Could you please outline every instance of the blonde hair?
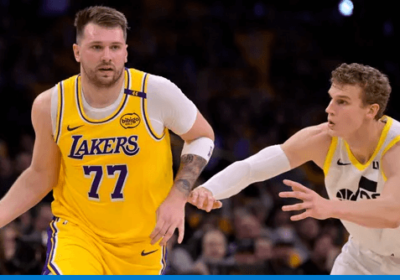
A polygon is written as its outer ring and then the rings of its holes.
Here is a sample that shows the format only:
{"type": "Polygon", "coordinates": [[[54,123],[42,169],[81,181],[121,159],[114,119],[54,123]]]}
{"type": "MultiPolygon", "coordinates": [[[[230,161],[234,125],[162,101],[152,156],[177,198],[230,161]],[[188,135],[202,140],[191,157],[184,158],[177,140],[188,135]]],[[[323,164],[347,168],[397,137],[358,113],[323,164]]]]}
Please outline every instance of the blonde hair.
{"type": "Polygon", "coordinates": [[[391,91],[392,90],[387,76],[376,69],[369,66],[356,63],[348,64],[344,63],[332,71],[331,83],[337,83],[343,85],[359,85],[363,89],[363,93],[361,97],[364,106],[366,105],[379,104],[379,109],[375,117],[378,121],[383,115],[388,103],[391,91]]]}

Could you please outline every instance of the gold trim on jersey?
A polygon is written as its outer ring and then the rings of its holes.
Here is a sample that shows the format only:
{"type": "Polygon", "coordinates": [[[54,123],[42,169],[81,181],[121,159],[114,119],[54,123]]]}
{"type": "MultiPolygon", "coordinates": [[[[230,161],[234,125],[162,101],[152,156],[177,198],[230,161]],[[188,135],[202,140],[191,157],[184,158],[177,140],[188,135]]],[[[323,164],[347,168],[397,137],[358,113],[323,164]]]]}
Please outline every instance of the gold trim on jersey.
{"type": "MultiPolygon", "coordinates": [[[[397,136],[393,139],[392,140],[387,146],[382,153],[382,157],[381,155],[382,159],[383,157],[389,149],[393,147],[396,143],[400,141],[400,135],[397,136]]],[[[384,173],[383,168],[381,168],[381,173],[385,181],[387,181],[387,178],[385,174],[384,173]]]]}
{"type": "Polygon", "coordinates": [[[64,93],[63,82],[60,82],[58,85],[58,100],[56,122],[56,127],[55,131],[54,136],[53,136],[56,143],[58,144],[59,138],[60,140],[62,121],[63,117],[64,99],[64,93]]]}
{"type": "Polygon", "coordinates": [[[338,140],[338,138],[336,137],[332,137],[331,143],[325,160],[323,168],[324,175],[327,176],[329,171],[332,160],[333,157],[335,152],[338,140]]]}
{"type": "MultiPolygon", "coordinates": [[[[116,109],[111,115],[99,120],[90,118],[91,117],[87,116],[83,107],[81,77],[79,74],[76,78],[75,87],[75,99],[80,117],[86,122],[93,124],[99,124],[108,122],[112,120],[118,116],[123,110],[125,106],[128,102],[128,95],[124,93],[119,105],[116,109]]],[[[124,88],[126,88],[130,89],[131,85],[131,75],[129,71],[130,70],[124,70],[124,88]]]]}
{"type": "Polygon", "coordinates": [[[362,171],[368,167],[372,161],[373,161],[380,150],[383,144],[384,143],[388,133],[393,122],[393,119],[389,117],[385,116],[386,120],[387,120],[383,130],[380,137],[377,147],[375,149],[373,154],[365,164],[360,163],[355,157],[352,153],[348,144],[346,141],[344,141],[347,153],[351,162],[358,170],[362,171]]]}
{"type": "MultiPolygon", "coordinates": [[[[143,115],[145,120],[145,124],[146,128],[150,135],[154,140],[159,141],[163,139],[166,133],[167,128],[165,128],[162,135],[158,134],[154,129],[151,124],[150,119],[147,112],[147,99],[143,98],[142,101],[141,105],[142,115],[143,115]]],[[[146,73],[144,74],[142,85],[142,92],[148,93],[147,92],[147,78],[148,74],[146,73]]]]}

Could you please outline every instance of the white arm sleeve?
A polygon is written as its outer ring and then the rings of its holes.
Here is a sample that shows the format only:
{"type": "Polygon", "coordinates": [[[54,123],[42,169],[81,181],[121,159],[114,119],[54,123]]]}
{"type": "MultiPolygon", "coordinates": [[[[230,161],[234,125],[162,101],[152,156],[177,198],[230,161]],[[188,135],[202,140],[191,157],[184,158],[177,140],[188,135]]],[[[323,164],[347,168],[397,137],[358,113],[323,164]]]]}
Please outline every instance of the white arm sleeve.
{"type": "Polygon", "coordinates": [[[181,156],[188,154],[192,154],[197,155],[203,158],[208,162],[212,154],[214,147],[214,142],[212,139],[205,137],[201,137],[194,140],[189,143],[185,141],[182,151],[181,156]]]}
{"type": "Polygon", "coordinates": [[[214,197],[218,200],[228,198],[238,193],[252,183],[266,180],[274,177],[291,169],[289,161],[286,155],[280,145],[274,145],[266,148],[254,155],[244,160],[240,161],[234,163],[215,175],[204,184],[200,186],[206,188],[212,192],[214,197]]]}
{"type": "Polygon", "coordinates": [[[189,131],[195,122],[197,114],[197,109],[193,102],[187,98],[175,84],[163,77],[155,75],[149,75],[147,89],[148,103],[147,107],[149,116],[152,125],[157,133],[161,134],[165,127],[166,127],[178,135],[181,135],[189,131]]]}

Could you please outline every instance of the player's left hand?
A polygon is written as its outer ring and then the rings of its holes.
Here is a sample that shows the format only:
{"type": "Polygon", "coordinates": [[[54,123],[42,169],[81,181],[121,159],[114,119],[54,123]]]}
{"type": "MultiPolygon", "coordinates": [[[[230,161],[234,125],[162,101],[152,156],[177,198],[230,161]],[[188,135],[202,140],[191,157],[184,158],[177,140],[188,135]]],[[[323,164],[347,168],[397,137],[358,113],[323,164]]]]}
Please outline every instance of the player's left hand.
{"type": "Polygon", "coordinates": [[[288,186],[292,188],[292,192],[280,192],[279,196],[283,198],[295,198],[303,201],[304,202],[291,205],[287,205],[282,207],[282,211],[292,211],[307,210],[300,214],[295,215],[290,218],[293,221],[298,221],[310,217],[321,220],[325,219],[330,218],[330,201],[322,197],[318,194],[312,190],[304,186],[299,183],[289,180],[284,180],[283,183],[288,186]]]}
{"type": "Polygon", "coordinates": [[[171,196],[166,198],[164,202],[160,205],[156,212],[157,220],[156,225],[153,231],[150,236],[151,240],[151,244],[153,245],[161,239],[160,246],[166,246],[167,242],[172,236],[177,227],[179,232],[178,239],[179,244],[183,241],[184,233],[184,226],[185,216],[184,209],[186,201],[181,201],[171,196]]]}

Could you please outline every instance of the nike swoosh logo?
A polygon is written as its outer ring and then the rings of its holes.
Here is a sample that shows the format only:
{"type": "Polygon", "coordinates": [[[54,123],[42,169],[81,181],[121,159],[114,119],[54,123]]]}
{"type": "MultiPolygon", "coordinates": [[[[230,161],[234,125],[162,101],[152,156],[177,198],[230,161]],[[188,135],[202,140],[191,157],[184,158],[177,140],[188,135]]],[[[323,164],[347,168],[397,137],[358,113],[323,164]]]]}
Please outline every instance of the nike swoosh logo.
{"type": "Polygon", "coordinates": [[[141,253],[141,256],[146,256],[155,252],[159,250],[157,248],[156,250],[148,252],[145,252],[144,249],[141,253]]]}
{"type": "Polygon", "coordinates": [[[338,159],[337,164],[340,165],[351,165],[351,163],[344,163],[340,161],[342,160],[338,159]]]}
{"type": "Polygon", "coordinates": [[[70,127],[68,124],[67,129],[68,131],[72,131],[77,129],[85,125],[81,125],[76,127],[70,127]]]}

